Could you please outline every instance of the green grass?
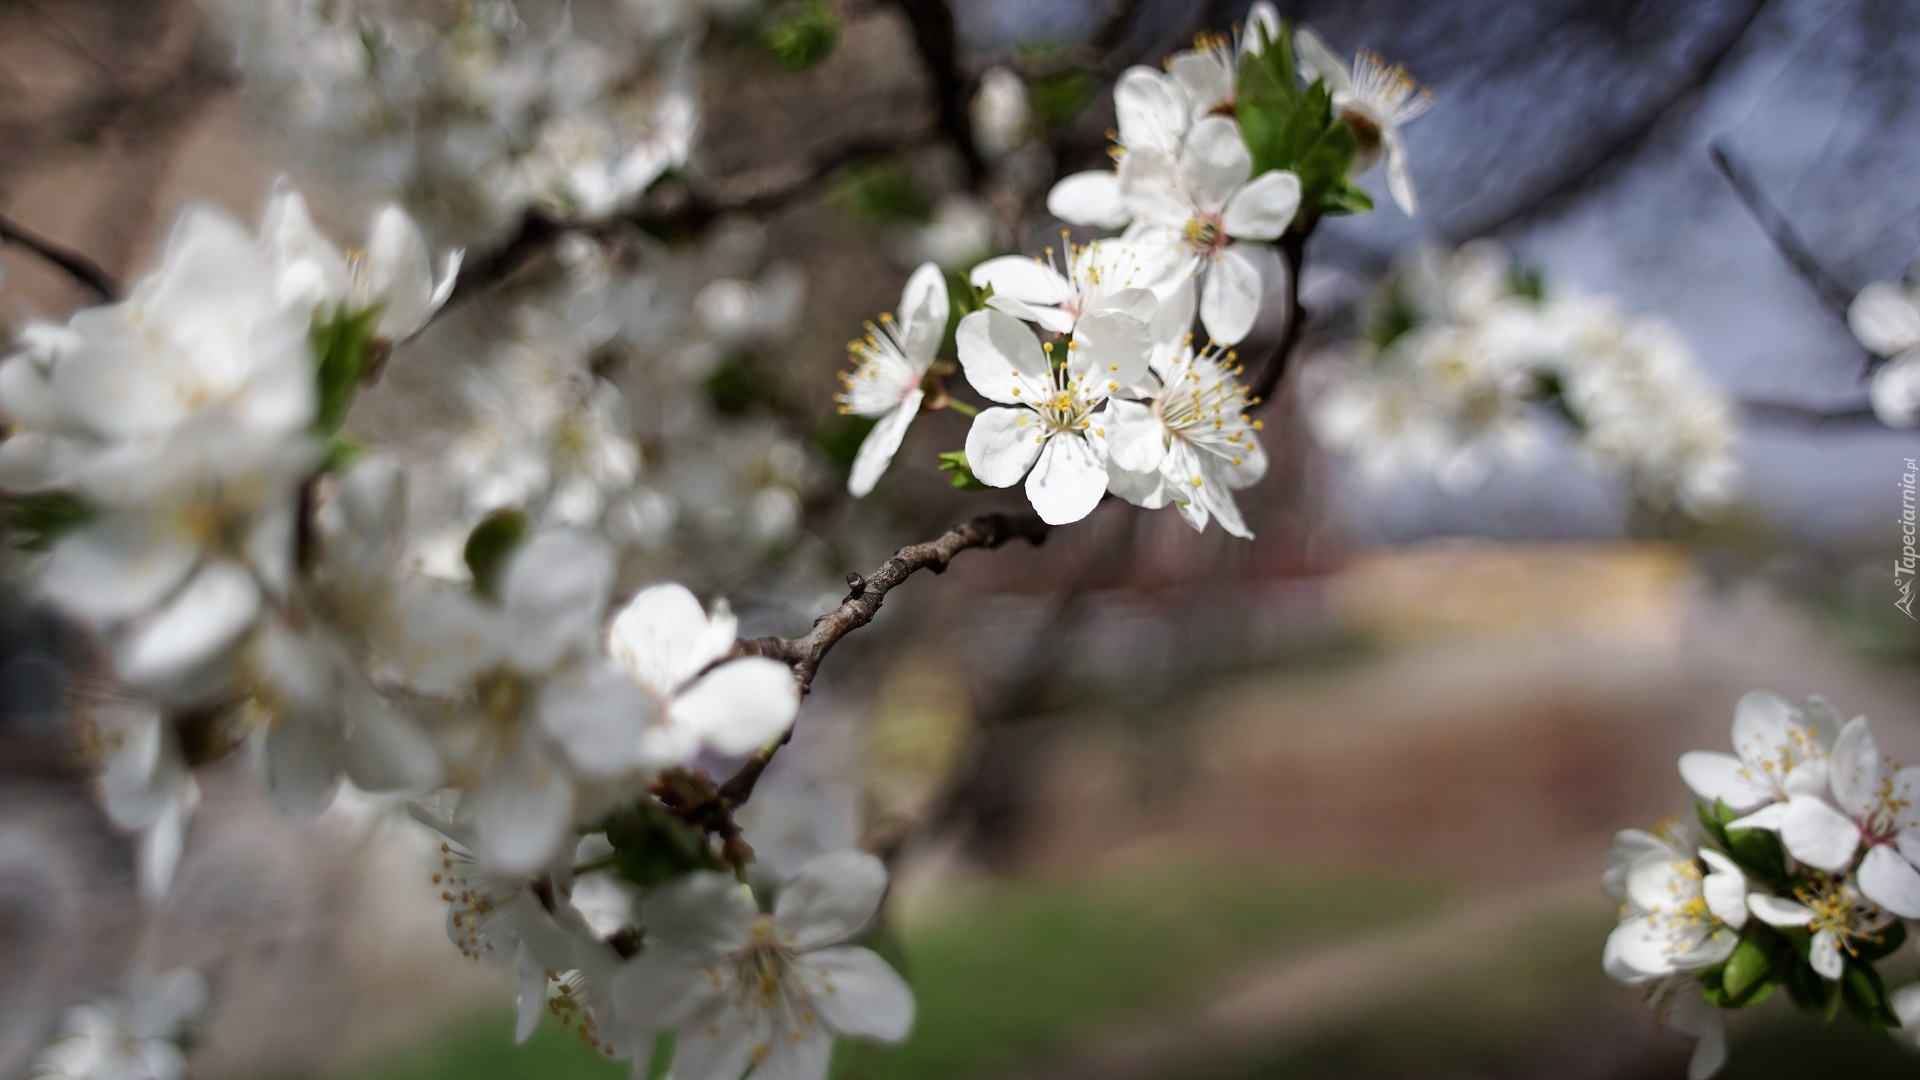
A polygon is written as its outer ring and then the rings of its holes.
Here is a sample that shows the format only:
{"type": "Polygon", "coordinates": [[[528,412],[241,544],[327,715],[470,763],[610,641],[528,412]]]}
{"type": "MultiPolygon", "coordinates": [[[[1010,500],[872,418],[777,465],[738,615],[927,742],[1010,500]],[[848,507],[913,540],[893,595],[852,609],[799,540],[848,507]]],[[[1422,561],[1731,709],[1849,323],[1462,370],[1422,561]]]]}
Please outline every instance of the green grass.
{"type": "MultiPolygon", "coordinates": [[[[1002,885],[906,928],[902,964],[915,987],[920,1012],[913,1037],[898,1049],[846,1048],[838,1072],[852,1080],[951,1080],[1033,1057],[1077,1036],[1135,1015],[1144,1017],[1217,989],[1220,979],[1272,950],[1362,931],[1429,912],[1443,894],[1437,888],[1400,881],[1302,876],[1197,863],[1135,870],[1070,882],[1027,882],[1002,885]]],[[[474,1020],[409,1053],[340,1074],[334,1080],[606,1080],[625,1076],[625,1066],[604,1061],[557,1026],[546,1023],[525,1046],[513,1046],[511,1017],[503,1013],[474,1020]]]]}

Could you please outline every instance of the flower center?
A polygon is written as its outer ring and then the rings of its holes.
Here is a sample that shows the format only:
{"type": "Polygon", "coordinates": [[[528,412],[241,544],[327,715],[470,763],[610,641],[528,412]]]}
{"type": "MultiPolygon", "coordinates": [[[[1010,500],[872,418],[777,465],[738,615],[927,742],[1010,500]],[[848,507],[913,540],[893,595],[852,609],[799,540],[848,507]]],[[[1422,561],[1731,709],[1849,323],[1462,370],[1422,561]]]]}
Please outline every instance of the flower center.
{"type": "Polygon", "coordinates": [[[1228,238],[1224,231],[1220,214],[1216,212],[1201,212],[1195,214],[1184,227],[1185,238],[1190,246],[1197,252],[1210,257],[1225,246],[1228,238]]]}

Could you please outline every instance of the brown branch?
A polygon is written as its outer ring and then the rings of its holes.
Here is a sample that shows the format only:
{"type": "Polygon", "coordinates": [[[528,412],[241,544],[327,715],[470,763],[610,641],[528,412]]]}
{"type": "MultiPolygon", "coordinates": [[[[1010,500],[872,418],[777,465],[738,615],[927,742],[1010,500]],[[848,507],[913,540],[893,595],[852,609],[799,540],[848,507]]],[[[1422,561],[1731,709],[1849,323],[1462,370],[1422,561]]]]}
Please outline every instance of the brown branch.
{"type": "Polygon", "coordinates": [[[1743,416],[1749,421],[1774,424],[1784,427],[1801,427],[1816,430],[1832,427],[1884,427],[1869,403],[1860,403],[1829,407],[1812,406],[1789,402],[1754,400],[1741,402],[1738,407],[1743,416]]]}
{"type": "Polygon", "coordinates": [[[959,61],[957,35],[952,9],[946,0],[892,0],[909,22],[916,49],[929,82],[934,101],[937,127],[959,155],[966,172],[969,187],[977,189],[988,174],[988,167],[974,140],[970,111],[969,81],[962,73],[959,61]]]}
{"type": "Polygon", "coordinates": [[[717,183],[706,192],[677,182],[657,185],[631,209],[607,218],[560,219],[536,210],[526,214],[513,234],[498,246],[468,256],[447,307],[483,291],[528,267],[560,237],[573,232],[605,237],[628,225],[658,235],[697,235],[725,216],[771,213],[812,195],[839,171],[850,166],[891,157],[923,144],[931,135],[925,129],[908,132],[862,136],[824,150],[800,162],[764,168],[717,183]]]}
{"type": "MultiPolygon", "coordinates": [[[[933,540],[904,547],[870,575],[848,574],[849,597],[834,609],[816,619],[808,633],[794,638],[766,637],[740,640],[733,649],[735,656],[764,656],[785,663],[793,670],[803,694],[809,691],[823,657],[846,635],[872,621],[890,591],[920,569],[942,574],[954,556],[968,549],[992,550],[1018,538],[1036,545],[1043,543],[1051,528],[1032,513],[993,513],[978,516],[933,540]]],[[[729,812],[745,802],[784,739],[759,751],[719,788],[719,797],[729,812]]]]}
{"type": "Polygon", "coordinates": [[[39,235],[7,217],[0,215],[0,241],[23,248],[59,269],[107,302],[117,301],[121,294],[120,286],[113,276],[92,259],[79,252],[39,235]]]}
{"type": "Polygon", "coordinates": [[[1709,153],[1714,164],[1776,250],[1826,309],[1844,324],[1853,297],[1818,260],[1775,205],[1769,200],[1745,166],[1735,160],[1718,140],[1710,144],[1709,153]]]}

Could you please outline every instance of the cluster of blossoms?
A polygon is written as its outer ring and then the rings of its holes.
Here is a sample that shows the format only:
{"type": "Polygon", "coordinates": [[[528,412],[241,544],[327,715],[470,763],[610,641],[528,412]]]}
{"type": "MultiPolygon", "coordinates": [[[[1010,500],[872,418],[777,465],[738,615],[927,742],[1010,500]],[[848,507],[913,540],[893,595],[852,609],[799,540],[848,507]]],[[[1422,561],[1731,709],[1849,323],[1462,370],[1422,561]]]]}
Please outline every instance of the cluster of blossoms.
{"type": "Polygon", "coordinates": [[[128,977],[119,993],[101,997],[68,1010],[62,1034],[44,1050],[28,1075],[41,1080],[184,1080],[188,1073],[182,1046],[207,1003],[208,989],[205,979],[194,969],[179,968],[160,973],[136,972],[128,977]]]}
{"type": "Polygon", "coordinates": [[[25,347],[0,364],[0,400],[16,427],[0,448],[0,480],[13,497],[68,510],[49,526],[40,580],[45,597],[100,635],[131,698],[94,713],[107,807],[124,825],[145,830],[142,880],[151,895],[166,889],[197,792],[188,768],[208,755],[255,742],[274,799],[295,815],[323,811],[341,787],[435,799],[449,854],[441,871],[453,937],[474,952],[536,966],[538,997],[614,1057],[648,1056],[653,1033],[678,1029],[681,1074],[734,1080],[756,1062],[818,1077],[835,1033],[901,1038],[913,1011],[905,985],[870,953],[841,946],[876,910],[887,875],[866,855],[831,857],[786,886],[770,918],[721,871],[752,857],[736,836],[717,851],[670,811],[663,792],[712,792],[695,765],[738,760],[780,740],[798,714],[799,687],[785,663],[734,653],[737,623],[723,601],[706,608],[680,584],[641,588],[602,630],[617,577],[613,548],[600,536],[510,512],[486,517],[467,539],[456,580],[423,572],[408,555],[406,473],[392,457],[354,454],[336,432],[360,386],[379,374],[395,344],[418,330],[450,291],[451,272],[435,280],[425,242],[400,210],[381,211],[363,253],[348,259],[313,228],[298,194],[276,193],[257,236],[217,210],[189,210],[170,239],[161,266],[119,302],[25,331],[25,347]],[[576,860],[614,866],[631,902],[594,927],[572,905],[576,860]],[[694,985],[725,988],[691,1006],[694,985]]]}
{"type": "Polygon", "coordinates": [[[1464,491],[1480,484],[1497,465],[1521,463],[1543,450],[1552,421],[1571,426],[1577,446],[1594,464],[1624,473],[1638,497],[1657,508],[1704,514],[1732,498],[1737,477],[1733,409],[1699,368],[1684,338],[1661,318],[1623,311],[1604,298],[1543,290],[1538,280],[1519,271],[1503,248],[1481,240],[1452,252],[1422,251],[1406,260],[1383,287],[1370,337],[1350,344],[1315,406],[1313,418],[1317,438],[1334,450],[1354,456],[1367,474],[1382,475],[1410,469],[1429,470],[1446,490],[1464,491]]]}
{"type": "MultiPolygon", "coordinates": [[[[1005,256],[975,265],[968,280],[985,302],[959,321],[955,341],[960,370],[975,393],[994,405],[975,414],[963,454],[971,476],[991,488],[1020,484],[1042,520],[1059,525],[1085,517],[1109,493],[1149,509],[1172,505],[1197,530],[1214,520],[1234,536],[1251,537],[1232,493],[1259,481],[1267,465],[1234,347],[1251,333],[1269,288],[1287,273],[1271,245],[1326,212],[1361,206],[1347,179],[1385,154],[1396,197],[1412,208],[1397,126],[1425,108],[1405,74],[1364,56],[1351,72],[1304,30],[1297,40],[1316,71],[1301,87],[1279,18],[1262,2],[1232,38],[1208,36],[1168,60],[1165,71],[1134,66],[1115,85],[1117,168],[1065,177],[1048,194],[1048,210],[1072,224],[1121,230],[1119,236],[1047,250],[1045,259],[1005,256]],[[1309,145],[1248,137],[1244,119],[1271,133],[1287,115],[1317,133],[1341,133],[1347,155],[1307,180],[1290,167],[1309,145]],[[1211,343],[1195,345],[1196,314],[1211,343]]],[[[856,496],[870,491],[921,409],[951,407],[936,361],[951,307],[938,267],[929,264],[915,274],[902,298],[898,322],[888,315],[850,347],[855,367],[839,397],[846,411],[879,420],[861,451],[849,485],[856,496]]]]}
{"type": "Polygon", "coordinates": [[[249,87],[296,144],[376,190],[399,191],[437,234],[473,242],[507,227],[530,207],[565,214],[604,215],[630,201],[661,175],[687,163],[701,118],[694,53],[712,20],[739,21],[756,13],[758,0],[496,0],[449,4],[394,0],[302,0],[271,4],[225,0],[216,8],[249,87]]]}
{"type": "Polygon", "coordinates": [[[1916,258],[1905,282],[1876,282],[1867,286],[1855,297],[1848,311],[1849,325],[1857,339],[1868,350],[1884,360],[1873,373],[1869,398],[1876,417],[1890,428],[1910,428],[1920,424],[1920,258],[1916,258]]]}
{"type": "Polygon", "coordinates": [[[1642,988],[1654,1009],[1677,1030],[1698,1040],[1689,1076],[1700,1080],[1718,1071],[1726,1057],[1724,1011],[1757,1004],[1782,986],[1797,1007],[1832,1017],[1842,1006],[1870,1026],[1898,1030],[1909,1041],[1920,1035],[1920,984],[1887,992],[1877,965],[1908,940],[1907,920],[1920,918],[1920,768],[1898,768],[1882,758],[1863,716],[1846,722],[1820,697],[1793,704],[1771,693],[1756,690],[1740,699],[1733,723],[1734,754],[1695,751],[1679,760],[1680,774],[1698,799],[1697,826],[1679,817],[1651,831],[1621,831],[1603,883],[1620,908],[1620,922],[1605,945],[1605,970],[1618,981],[1642,988]]]}

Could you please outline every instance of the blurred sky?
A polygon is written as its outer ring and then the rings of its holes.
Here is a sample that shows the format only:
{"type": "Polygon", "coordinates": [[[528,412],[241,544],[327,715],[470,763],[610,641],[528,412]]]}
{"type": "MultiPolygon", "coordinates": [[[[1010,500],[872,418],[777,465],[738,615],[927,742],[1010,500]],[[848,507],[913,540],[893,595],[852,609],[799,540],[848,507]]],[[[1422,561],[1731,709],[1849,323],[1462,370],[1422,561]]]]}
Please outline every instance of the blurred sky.
{"type": "MultiPolygon", "coordinates": [[[[1716,139],[1742,162],[1847,290],[1900,274],[1920,244],[1920,9],[1898,0],[1637,0],[1451,0],[1325,0],[1278,5],[1290,19],[1312,25],[1341,52],[1367,46],[1405,63],[1437,92],[1437,106],[1407,130],[1422,215],[1410,221],[1375,189],[1378,213],[1330,223],[1312,252],[1322,264],[1375,272],[1396,249],[1423,239],[1457,242],[1491,230],[1561,284],[1618,295],[1629,307],[1663,313],[1690,338],[1704,363],[1736,399],[1847,407],[1863,404],[1862,352],[1771,245],[1707,156],[1716,139]]],[[[1876,556],[1893,541],[1902,458],[1920,454],[1920,434],[1841,424],[1820,429],[1778,420],[1745,425],[1746,495],[1776,527],[1799,544],[1876,556]]],[[[1622,492],[1562,456],[1499,475],[1477,494],[1457,499],[1418,479],[1372,487],[1341,471],[1338,502],[1352,534],[1360,542],[1398,542],[1448,532],[1517,537],[1602,536],[1621,528],[1622,492]]],[[[1085,0],[977,0],[959,6],[971,45],[1083,35],[1105,7],[1085,0]]],[[[1140,36],[1181,25],[1192,7],[1165,0],[1150,4],[1140,36]]]]}

